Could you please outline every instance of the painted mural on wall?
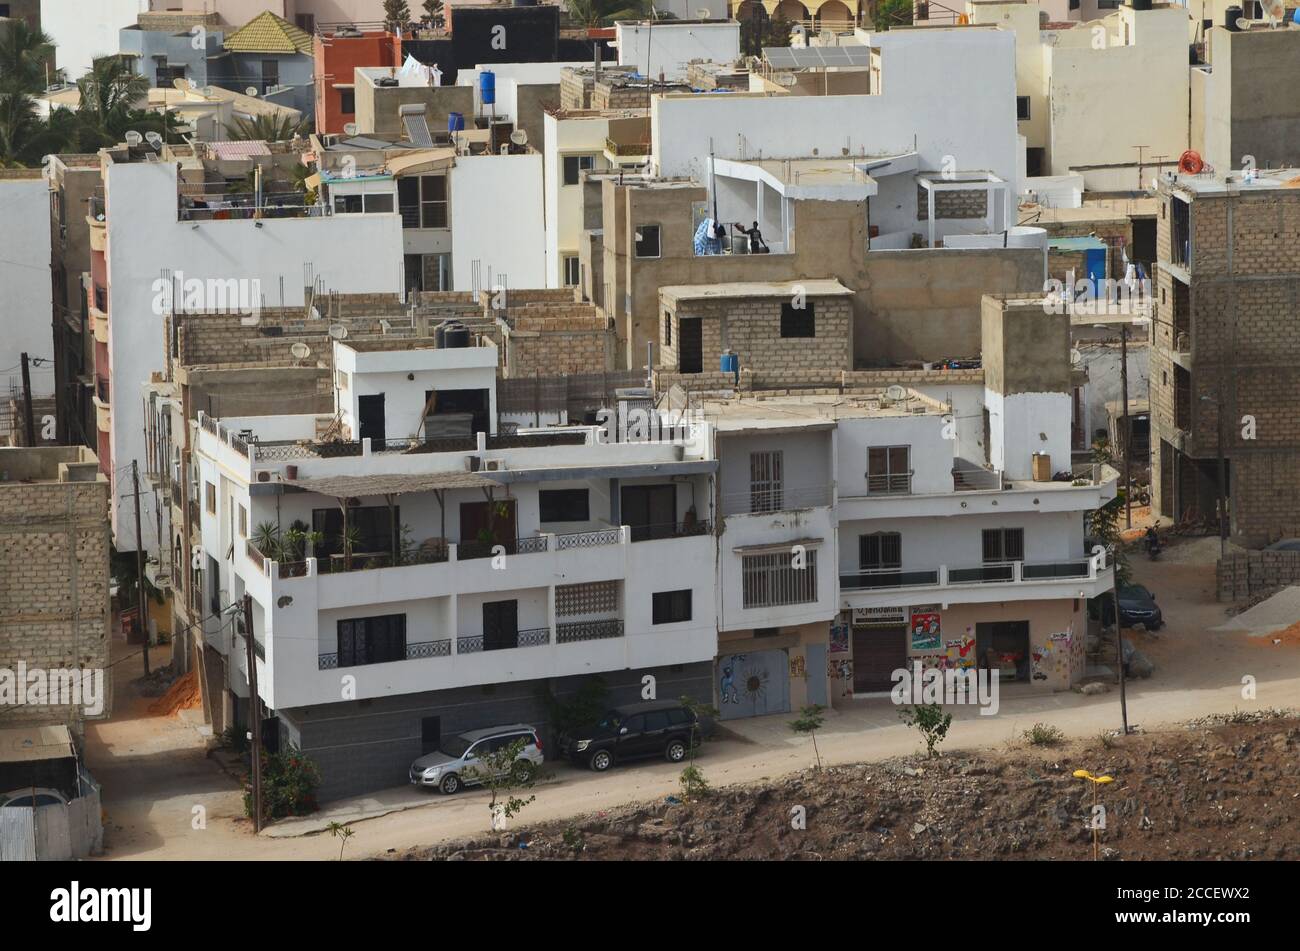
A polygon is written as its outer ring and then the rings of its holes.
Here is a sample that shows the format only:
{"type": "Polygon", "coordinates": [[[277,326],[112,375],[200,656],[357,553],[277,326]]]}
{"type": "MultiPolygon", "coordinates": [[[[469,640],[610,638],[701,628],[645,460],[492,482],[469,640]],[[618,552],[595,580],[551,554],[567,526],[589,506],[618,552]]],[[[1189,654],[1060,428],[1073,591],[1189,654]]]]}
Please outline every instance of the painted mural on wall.
{"type": "Polygon", "coordinates": [[[839,695],[843,697],[852,695],[852,687],[853,667],[851,659],[828,659],[827,666],[827,677],[833,682],[838,681],[840,685],[839,695]]]}
{"type": "Polygon", "coordinates": [[[1073,627],[1065,631],[1052,633],[1044,643],[1034,646],[1031,651],[1032,669],[1032,680],[1041,682],[1051,678],[1068,685],[1075,662],[1073,627]]]}
{"type": "Polygon", "coordinates": [[[721,715],[723,719],[789,712],[789,685],[792,660],[784,649],[743,654],[726,655],[718,661],[718,681],[721,715]]]}
{"type": "Polygon", "coordinates": [[[911,650],[916,651],[925,651],[938,650],[941,642],[940,615],[936,613],[912,613],[911,618],[911,650]]]}
{"type": "Polygon", "coordinates": [[[832,625],[830,631],[829,654],[849,653],[850,624],[846,623],[832,625]]]}

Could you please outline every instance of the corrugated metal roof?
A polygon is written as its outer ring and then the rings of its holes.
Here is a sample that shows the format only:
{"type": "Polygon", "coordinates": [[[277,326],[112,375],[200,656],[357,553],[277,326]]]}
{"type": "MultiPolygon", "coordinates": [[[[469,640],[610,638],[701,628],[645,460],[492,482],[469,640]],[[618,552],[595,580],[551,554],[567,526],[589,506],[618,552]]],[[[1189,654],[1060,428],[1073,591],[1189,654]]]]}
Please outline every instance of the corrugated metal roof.
{"type": "Polygon", "coordinates": [[[260,140],[242,141],[232,141],[207,142],[208,149],[214,157],[220,160],[236,160],[249,158],[257,156],[266,156],[271,154],[270,150],[265,141],[260,140]]]}
{"type": "Polygon", "coordinates": [[[291,23],[269,11],[265,11],[227,36],[223,45],[227,52],[285,53],[312,53],[313,43],[311,36],[291,23]]]}

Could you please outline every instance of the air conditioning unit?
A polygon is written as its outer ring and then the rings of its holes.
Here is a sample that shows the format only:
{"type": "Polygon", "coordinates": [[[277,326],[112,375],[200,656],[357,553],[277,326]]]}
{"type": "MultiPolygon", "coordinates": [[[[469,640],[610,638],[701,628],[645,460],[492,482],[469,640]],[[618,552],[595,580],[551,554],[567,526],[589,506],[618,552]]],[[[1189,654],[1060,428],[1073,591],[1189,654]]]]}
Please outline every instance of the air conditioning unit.
{"type": "Polygon", "coordinates": [[[486,460],[486,471],[504,471],[506,467],[504,460],[495,459],[490,460],[486,460]]]}

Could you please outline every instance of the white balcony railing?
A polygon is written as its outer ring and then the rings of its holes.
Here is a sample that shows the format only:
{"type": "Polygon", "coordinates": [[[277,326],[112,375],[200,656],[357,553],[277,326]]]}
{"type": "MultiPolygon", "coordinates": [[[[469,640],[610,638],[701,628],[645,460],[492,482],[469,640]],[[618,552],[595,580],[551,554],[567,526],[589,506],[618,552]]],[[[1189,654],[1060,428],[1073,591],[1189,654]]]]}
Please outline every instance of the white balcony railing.
{"type": "Polygon", "coordinates": [[[1095,554],[1089,557],[1056,561],[1022,561],[989,563],[973,566],[955,566],[941,565],[929,568],[878,568],[840,575],[840,588],[843,593],[914,589],[918,588],[961,588],[994,585],[1014,585],[1071,581],[1096,581],[1109,566],[1108,555],[1095,554]]]}

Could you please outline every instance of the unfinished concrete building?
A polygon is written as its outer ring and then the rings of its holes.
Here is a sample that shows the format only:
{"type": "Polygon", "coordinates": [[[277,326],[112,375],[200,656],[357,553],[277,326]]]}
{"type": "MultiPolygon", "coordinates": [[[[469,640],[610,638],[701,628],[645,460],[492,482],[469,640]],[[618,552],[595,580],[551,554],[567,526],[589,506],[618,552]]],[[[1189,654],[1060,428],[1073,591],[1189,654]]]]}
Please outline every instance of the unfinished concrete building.
{"type": "MultiPolygon", "coordinates": [[[[7,724],[61,724],[79,733],[85,718],[106,718],[111,712],[111,704],[108,481],[99,471],[95,454],[82,447],[36,448],[0,448],[0,592],[0,669],[7,684],[0,683],[0,709],[7,724]],[[86,696],[81,704],[54,702],[67,699],[50,688],[37,695],[16,684],[24,667],[29,674],[40,671],[65,678],[90,673],[100,685],[97,698],[86,696]]],[[[52,689],[54,680],[43,681],[52,689]]]]}
{"type": "Polygon", "coordinates": [[[1159,187],[1158,270],[1150,391],[1152,424],[1154,502],[1161,517],[1217,525],[1219,445],[1222,440],[1231,536],[1253,547],[1300,533],[1300,433],[1293,410],[1300,401],[1300,333],[1294,321],[1300,289],[1300,169],[1223,176],[1188,176],[1162,180],[1159,187]]]}

